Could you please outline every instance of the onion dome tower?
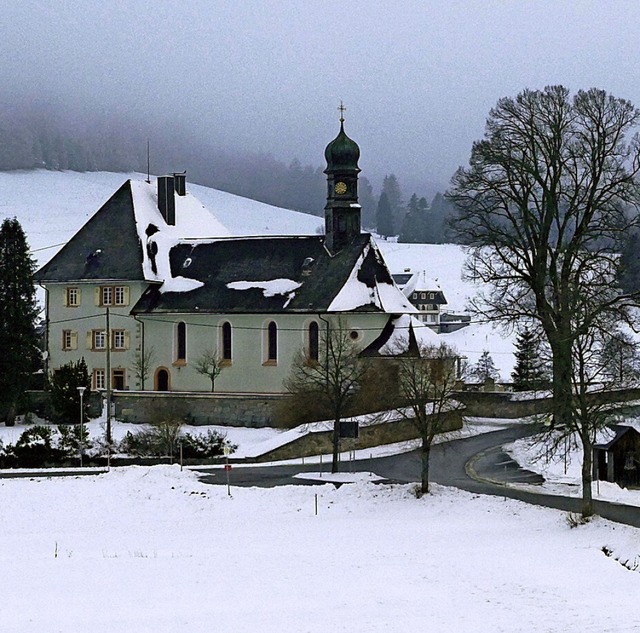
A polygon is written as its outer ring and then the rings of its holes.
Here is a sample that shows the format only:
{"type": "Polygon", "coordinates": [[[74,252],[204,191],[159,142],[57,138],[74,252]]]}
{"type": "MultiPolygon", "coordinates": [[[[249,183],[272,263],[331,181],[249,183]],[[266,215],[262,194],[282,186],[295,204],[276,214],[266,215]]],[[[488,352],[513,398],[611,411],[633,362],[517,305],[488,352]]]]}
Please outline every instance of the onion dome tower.
{"type": "Polygon", "coordinates": [[[344,133],[344,112],[346,108],[341,103],[339,108],[340,114],[340,131],[337,137],[326,146],[325,153],[327,166],[324,172],[327,176],[328,194],[325,209],[325,245],[331,253],[337,253],[361,233],[361,208],[358,202],[358,174],[361,170],[357,167],[360,154],[359,146],[344,133]]]}

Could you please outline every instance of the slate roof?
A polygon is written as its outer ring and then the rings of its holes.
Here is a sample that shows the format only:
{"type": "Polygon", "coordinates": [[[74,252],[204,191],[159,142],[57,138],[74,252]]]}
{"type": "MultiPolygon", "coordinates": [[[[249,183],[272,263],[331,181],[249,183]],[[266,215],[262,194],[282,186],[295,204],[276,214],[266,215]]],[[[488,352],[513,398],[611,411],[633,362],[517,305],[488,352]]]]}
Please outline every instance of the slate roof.
{"type": "Polygon", "coordinates": [[[35,278],[37,282],[70,282],[82,280],[144,280],[142,265],[142,247],[137,232],[130,181],[126,181],[54,257],[36,273],[35,278]]]}
{"type": "Polygon", "coordinates": [[[183,292],[162,292],[162,287],[150,287],[133,308],[132,313],[139,314],[154,312],[181,313],[263,313],[328,311],[337,295],[351,282],[370,292],[373,299],[349,310],[359,312],[382,312],[384,303],[378,290],[382,285],[390,298],[395,291],[399,298],[393,306],[385,305],[386,309],[398,307],[404,297],[396,287],[386,266],[367,234],[362,234],[350,244],[333,256],[324,248],[322,236],[291,237],[229,238],[210,241],[184,241],[170,250],[171,273],[174,278],[181,277],[202,282],[202,287],[183,292]],[[301,284],[291,291],[271,296],[261,286],[240,290],[232,289],[227,285],[240,282],[274,282],[288,279],[290,287],[301,284]],[[357,266],[356,281],[349,280],[357,266]]]}
{"type": "Polygon", "coordinates": [[[228,236],[230,232],[192,194],[175,195],[175,225],[167,225],[158,208],[156,183],[128,179],[56,255],[36,275],[36,280],[41,282],[100,281],[117,280],[122,281],[143,280],[160,282],[164,280],[165,257],[168,249],[183,238],[189,237],[196,238],[228,236]],[[157,265],[163,270],[153,270],[146,249],[150,234],[149,227],[153,227],[153,239],[159,252],[157,265]]]}

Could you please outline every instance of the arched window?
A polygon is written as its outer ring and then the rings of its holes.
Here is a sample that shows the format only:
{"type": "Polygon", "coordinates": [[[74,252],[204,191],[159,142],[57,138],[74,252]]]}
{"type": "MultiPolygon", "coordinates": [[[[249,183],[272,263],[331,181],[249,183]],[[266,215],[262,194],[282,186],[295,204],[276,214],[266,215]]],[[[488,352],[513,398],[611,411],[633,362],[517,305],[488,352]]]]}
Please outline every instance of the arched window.
{"type": "Polygon", "coordinates": [[[278,345],[277,340],[277,327],[276,322],[272,321],[268,323],[267,342],[267,361],[275,363],[277,360],[278,345]]]}
{"type": "Polygon", "coordinates": [[[318,323],[314,321],[309,324],[308,331],[308,359],[313,361],[317,361],[319,356],[319,330],[318,323]]]}
{"type": "Polygon", "coordinates": [[[176,329],[176,362],[182,362],[186,361],[186,324],[183,322],[178,322],[176,329]]]}
{"type": "Polygon", "coordinates": [[[232,328],[230,322],[224,322],[222,325],[222,359],[226,361],[232,361],[232,328]]]}

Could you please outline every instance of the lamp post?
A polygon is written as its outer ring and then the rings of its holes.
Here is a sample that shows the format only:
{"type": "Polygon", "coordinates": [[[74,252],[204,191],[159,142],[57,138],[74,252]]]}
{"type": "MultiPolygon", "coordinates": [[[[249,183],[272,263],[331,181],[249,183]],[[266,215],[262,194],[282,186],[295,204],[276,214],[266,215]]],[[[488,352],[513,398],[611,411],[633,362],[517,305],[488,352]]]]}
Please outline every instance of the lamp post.
{"type": "Polygon", "coordinates": [[[80,467],[82,467],[82,457],[83,435],[83,397],[86,387],[80,385],[77,389],[79,393],[80,397],[80,426],[79,447],[79,451],[80,467]]]}

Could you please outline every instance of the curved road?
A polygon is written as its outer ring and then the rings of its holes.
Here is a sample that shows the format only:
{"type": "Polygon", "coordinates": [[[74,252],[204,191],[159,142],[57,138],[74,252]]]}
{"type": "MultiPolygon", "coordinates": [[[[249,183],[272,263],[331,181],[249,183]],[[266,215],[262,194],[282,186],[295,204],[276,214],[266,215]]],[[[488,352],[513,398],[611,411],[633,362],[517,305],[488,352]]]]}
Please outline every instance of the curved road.
{"type": "MultiPolygon", "coordinates": [[[[532,504],[579,513],[581,499],[557,496],[507,486],[511,483],[542,483],[542,477],[522,469],[501,450],[501,446],[516,439],[533,434],[538,428],[534,425],[518,425],[505,429],[436,445],[431,449],[430,479],[443,485],[454,486],[471,492],[513,498],[532,504]]],[[[257,486],[268,487],[291,484],[304,485],[318,485],[317,481],[294,479],[293,475],[305,471],[318,471],[318,464],[297,465],[263,466],[235,468],[230,472],[231,486],[257,486]]],[[[405,454],[343,463],[343,469],[364,472],[371,471],[393,482],[406,483],[417,482],[420,478],[420,454],[418,449],[405,454]]],[[[595,501],[594,508],[597,515],[614,521],[640,527],[640,508],[607,502],[595,501]]],[[[201,480],[206,483],[226,484],[226,473],[221,470],[202,471],[201,480]]]]}

